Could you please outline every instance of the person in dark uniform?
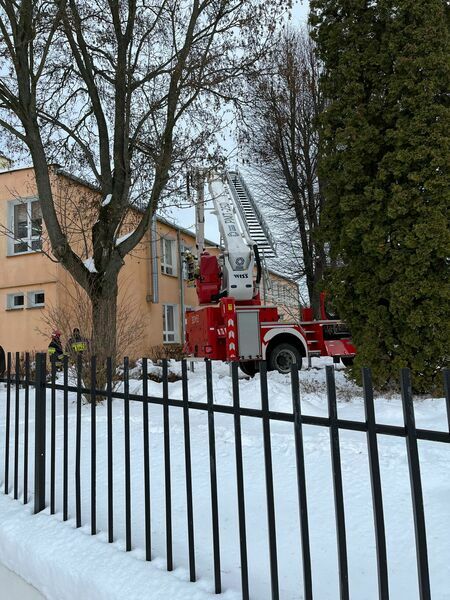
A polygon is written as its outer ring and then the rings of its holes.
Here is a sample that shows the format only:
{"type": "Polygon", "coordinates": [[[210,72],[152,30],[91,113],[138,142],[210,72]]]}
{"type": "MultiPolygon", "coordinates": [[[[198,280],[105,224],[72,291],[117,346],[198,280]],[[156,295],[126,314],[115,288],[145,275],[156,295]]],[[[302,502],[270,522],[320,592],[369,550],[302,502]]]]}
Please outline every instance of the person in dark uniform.
{"type": "Polygon", "coordinates": [[[48,347],[48,353],[51,360],[56,360],[56,364],[60,367],[64,354],[61,339],[61,333],[58,329],[52,332],[51,341],[48,347]]]}
{"type": "Polygon", "coordinates": [[[72,335],[69,339],[66,348],[66,352],[70,353],[73,357],[83,353],[87,348],[87,339],[81,336],[79,328],[73,328],[72,335]]]}

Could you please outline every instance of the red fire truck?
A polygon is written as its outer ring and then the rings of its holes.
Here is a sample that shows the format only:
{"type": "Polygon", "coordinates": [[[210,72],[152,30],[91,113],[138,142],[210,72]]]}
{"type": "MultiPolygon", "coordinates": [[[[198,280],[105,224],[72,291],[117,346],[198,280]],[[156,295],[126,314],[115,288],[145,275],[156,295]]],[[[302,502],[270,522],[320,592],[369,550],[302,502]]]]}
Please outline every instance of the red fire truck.
{"type": "Polygon", "coordinates": [[[277,306],[262,305],[260,294],[262,267],[258,246],[250,235],[247,216],[244,212],[233,181],[226,172],[223,176],[213,173],[205,175],[208,180],[209,190],[219,224],[223,253],[218,257],[209,253],[204,247],[204,204],[202,184],[199,185],[199,198],[196,204],[196,212],[198,261],[194,276],[194,268],[190,269],[195,281],[200,307],[186,312],[186,351],[193,356],[230,362],[238,361],[245,374],[254,375],[257,369],[258,360],[265,359],[270,369],[287,374],[294,362],[301,368],[303,358],[314,356],[328,356],[347,365],[353,361],[355,349],[346,326],[338,318],[330,318],[326,311],[326,294],[321,295],[321,320],[314,319],[312,308],[303,308],[300,323],[281,322],[277,306]]]}

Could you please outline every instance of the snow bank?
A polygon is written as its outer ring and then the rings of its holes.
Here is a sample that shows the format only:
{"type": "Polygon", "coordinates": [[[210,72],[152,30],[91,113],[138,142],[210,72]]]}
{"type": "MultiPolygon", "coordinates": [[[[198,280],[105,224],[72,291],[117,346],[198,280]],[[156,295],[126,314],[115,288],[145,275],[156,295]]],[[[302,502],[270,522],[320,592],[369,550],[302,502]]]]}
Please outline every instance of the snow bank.
{"type": "MultiPolygon", "coordinates": [[[[170,432],[174,574],[165,573],[164,427],[161,405],[149,406],[152,534],[152,563],[145,563],[142,421],[142,403],[130,402],[132,541],[133,552],[125,554],[124,449],[124,401],[113,401],[114,485],[114,544],[107,545],[105,533],[90,537],[90,406],[82,406],[82,531],[74,529],[74,481],[75,395],[69,395],[69,515],[72,520],[60,524],[61,514],[31,516],[29,508],[0,496],[0,561],[18,572],[51,599],[176,599],[207,598],[213,590],[213,560],[207,412],[190,410],[196,563],[200,584],[186,584],[188,563],[183,410],[170,407],[170,432]]],[[[376,554],[366,437],[363,432],[340,431],[340,437],[348,549],[350,592],[351,600],[378,600],[376,554]]],[[[413,520],[405,440],[381,434],[378,438],[386,528],[391,600],[418,599],[418,592],[413,520]]],[[[339,595],[329,432],[326,427],[304,426],[304,440],[314,596],[318,600],[335,600],[339,595]]],[[[271,430],[281,600],[302,599],[301,552],[293,428],[291,423],[271,422],[271,430]]],[[[450,444],[419,442],[429,553],[432,600],[449,600],[450,524],[450,444]]],[[[262,426],[261,419],[242,417],[242,435],[249,564],[250,595],[257,600],[270,599],[270,580],[262,426]]],[[[220,526],[221,572],[226,599],[240,598],[239,530],[237,508],[233,415],[215,414],[215,422],[220,526]]],[[[313,360],[314,369],[299,372],[303,414],[327,416],[324,360],[313,360]]],[[[107,478],[106,405],[97,406],[97,529],[107,531],[107,478]]],[[[339,418],[364,420],[364,409],[361,390],[346,380],[342,369],[336,369],[339,418]]],[[[415,401],[417,427],[445,431],[447,422],[444,399],[420,398],[415,401]]],[[[270,372],[268,378],[271,410],[292,412],[292,403],[289,377],[270,372]]],[[[377,422],[402,425],[401,399],[396,395],[375,398],[377,422]]],[[[232,404],[231,381],[227,365],[213,364],[214,403],[232,404]]],[[[56,420],[56,507],[62,510],[62,403],[58,392],[56,420]]],[[[197,362],[194,373],[189,373],[189,399],[206,403],[205,365],[197,362]]],[[[260,408],[259,376],[252,380],[240,379],[240,394],[242,406],[260,408]]],[[[169,397],[182,399],[181,380],[169,384],[169,397]]],[[[151,396],[162,397],[162,384],[150,380],[147,387],[151,396]]],[[[130,393],[142,392],[142,380],[130,379],[130,393]]],[[[0,415],[4,415],[5,392],[0,389],[0,415]]],[[[0,439],[4,439],[4,417],[0,423],[0,439]]],[[[179,372],[179,363],[171,363],[171,372],[179,372]]],[[[32,437],[33,404],[31,400],[30,433],[32,437]]],[[[4,446],[0,445],[0,465],[4,460],[4,446]]],[[[140,376],[139,363],[131,376],[140,376]]],[[[14,467],[10,453],[10,474],[14,467]]]]}
{"type": "MultiPolygon", "coordinates": [[[[194,584],[188,583],[187,571],[178,568],[171,575],[164,570],[164,561],[156,560],[151,563],[143,561],[144,553],[139,549],[127,554],[119,550],[120,544],[107,545],[105,535],[90,536],[87,527],[77,531],[73,520],[62,526],[59,522],[60,514],[55,519],[44,513],[32,516],[30,507],[25,508],[11,498],[0,495],[0,561],[38,589],[49,600],[141,600],[148,598],[155,600],[206,600],[212,598],[208,592],[209,584],[203,581],[194,584]]],[[[229,593],[222,596],[228,600],[237,597],[229,593]]]]}
{"type": "Polygon", "coordinates": [[[8,600],[45,600],[44,596],[34,587],[29,584],[21,577],[9,569],[7,569],[0,561],[0,589],[8,591],[8,600]]]}

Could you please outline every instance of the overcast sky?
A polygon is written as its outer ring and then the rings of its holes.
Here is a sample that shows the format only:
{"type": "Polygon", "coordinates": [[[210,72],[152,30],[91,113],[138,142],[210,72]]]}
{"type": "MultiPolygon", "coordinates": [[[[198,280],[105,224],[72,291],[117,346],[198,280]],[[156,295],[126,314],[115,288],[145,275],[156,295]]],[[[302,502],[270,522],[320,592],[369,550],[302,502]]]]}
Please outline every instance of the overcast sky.
{"type": "MultiPolygon", "coordinates": [[[[181,209],[172,209],[165,214],[166,217],[174,221],[181,226],[193,230],[195,227],[195,213],[194,208],[185,208],[181,209]]],[[[292,21],[295,25],[306,24],[309,6],[309,0],[297,0],[294,5],[292,17],[292,21]]],[[[219,234],[216,217],[207,210],[205,217],[205,236],[210,240],[217,243],[219,242],[219,234]]],[[[229,166],[231,169],[239,166],[239,148],[236,148],[236,144],[231,131],[228,139],[224,140],[224,145],[232,155],[229,166]]],[[[207,207],[212,208],[211,203],[207,203],[207,207]]]]}

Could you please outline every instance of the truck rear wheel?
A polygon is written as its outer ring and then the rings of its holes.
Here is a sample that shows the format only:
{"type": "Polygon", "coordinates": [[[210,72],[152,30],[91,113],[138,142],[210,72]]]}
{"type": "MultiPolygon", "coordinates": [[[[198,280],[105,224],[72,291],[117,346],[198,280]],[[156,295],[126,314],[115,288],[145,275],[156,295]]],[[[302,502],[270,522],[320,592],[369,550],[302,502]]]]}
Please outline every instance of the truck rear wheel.
{"type": "Polygon", "coordinates": [[[292,364],[296,363],[299,370],[301,369],[302,363],[302,358],[298,349],[294,346],[288,343],[281,343],[273,348],[270,354],[269,361],[269,366],[270,370],[276,370],[282,374],[290,373],[292,364]]]}
{"type": "Polygon", "coordinates": [[[257,363],[254,361],[244,361],[239,363],[239,366],[242,372],[246,375],[250,377],[254,377],[258,369],[257,368],[257,363]]]}

